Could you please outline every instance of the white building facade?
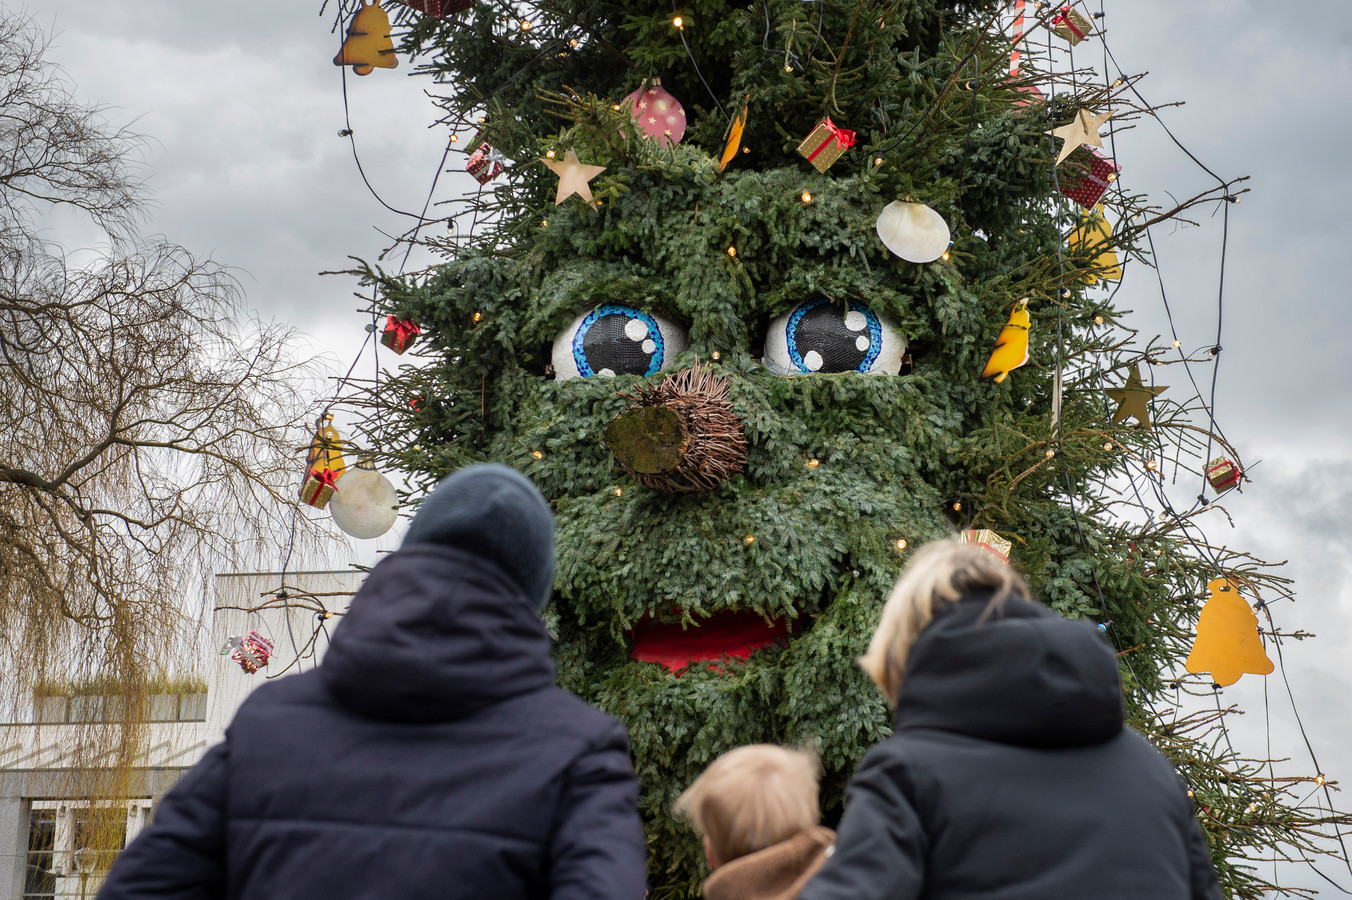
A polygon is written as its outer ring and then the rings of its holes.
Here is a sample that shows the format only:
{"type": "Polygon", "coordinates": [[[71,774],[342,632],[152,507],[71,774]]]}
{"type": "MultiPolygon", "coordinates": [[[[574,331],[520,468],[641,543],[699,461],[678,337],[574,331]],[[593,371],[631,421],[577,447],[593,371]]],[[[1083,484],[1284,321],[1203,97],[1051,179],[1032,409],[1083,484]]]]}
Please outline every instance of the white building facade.
{"type": "Polygon", "coordinates": [[[206,678],[206,692],[152,695],[143,756],[117,802],[91,799],[87,788],[80,790],[82,772],[73,768],[71,747],[76,737],[115,715],[116,704],[98,696],[38,697],[20,721],[0,723],[0,900],[44,900],[93,898],[114,856],[92,849],[96,830],[113,836],[113,843],[124,846],[149,822],[158,799],[217,741],[247,695],[266,680],[315,667],[327,647],[329,635],[365,576],[361,571],[286,573],[287,597],[278,598],[279,573],[233,574],[216,576],[210,639],[196,670],[206,678]],[[268,665],[249,675],[224,649],[253,632],[274,645],[268,665]]]}

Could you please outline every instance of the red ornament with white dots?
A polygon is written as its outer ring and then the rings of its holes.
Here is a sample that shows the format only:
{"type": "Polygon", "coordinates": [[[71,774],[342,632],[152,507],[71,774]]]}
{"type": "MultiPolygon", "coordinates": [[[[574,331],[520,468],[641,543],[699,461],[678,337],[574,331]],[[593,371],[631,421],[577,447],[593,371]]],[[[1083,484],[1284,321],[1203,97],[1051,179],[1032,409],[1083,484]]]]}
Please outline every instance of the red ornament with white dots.
{"type": "Polygon", "coordinates": [[[686,129],[686,115],[681,104],[661,86],[660,79],[651,79],[624,99],[630,104],[631,116],[644,134],[666,148],[681,141],[686,129]]]}

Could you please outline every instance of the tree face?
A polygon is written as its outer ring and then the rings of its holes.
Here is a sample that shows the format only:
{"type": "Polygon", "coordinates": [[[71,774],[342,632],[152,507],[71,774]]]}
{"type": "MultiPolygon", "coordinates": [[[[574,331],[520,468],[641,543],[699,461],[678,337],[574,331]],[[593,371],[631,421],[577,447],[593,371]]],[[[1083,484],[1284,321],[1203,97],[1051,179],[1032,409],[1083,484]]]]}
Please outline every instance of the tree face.
{"type": "MultiPolygon", "coordinates": [[[[655,840],[655,883],[690,889],[700,875],[698,842],[668,811],[676,796],[717,755],[742,744],[767,741],[816,746],[823,762],[828,811],[838,811],[841,788],[863,750],[887,734],[891,716],[853,661],[865,648],[884,598],[910,548],[953,530],[945,500],[955,489],[950,456],[979,421],[978,356],[988,353],[986,319],[1002,320],[1001,296],[986,302],[949,265],[919,266],[895,259],[878,241],[873,220],[892,197],[870,172],[817,174],[801,157],[771,171],[717,171],[714,155],[690,145],[663,152],[638,140],[632,152],[654,163],[628,175],[627,190],[594,211],[576,197],[549,212],[517,257],[472,257],[446,265],[407,310],[448,344],[448,364],[406,375],[427,398],[423,445],[442,458],[507,460],[534,479],[554,505],[559,532],[556,626],[563,684],[625,720],[644,787],[644,810],[655,840]],[[621,471],[614,432],[642,391],[698,361],[723,380],[745,444],[744,471],[707,490],[682,493],[645,486],[621,471]],[[909,348],[915,365],[900,375],[903,348],[909,348]],[[753,647],[748,659],[717,659],[753,647]]],[[[635,427],[651,453],[630,467],[668,468],[683,440],[680,422],[640,422],[635,427]]]]}

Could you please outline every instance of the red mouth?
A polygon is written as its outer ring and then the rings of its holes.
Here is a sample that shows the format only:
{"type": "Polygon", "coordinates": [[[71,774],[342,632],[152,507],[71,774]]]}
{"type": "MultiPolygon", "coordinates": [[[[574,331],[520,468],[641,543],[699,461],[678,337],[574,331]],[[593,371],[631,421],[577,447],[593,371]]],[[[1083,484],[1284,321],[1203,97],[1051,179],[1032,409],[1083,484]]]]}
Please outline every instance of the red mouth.
{"type": "Polygon", "coordinates": [[[639,661],[658,663],[675,672],[694,662],[723,660],[728,657],[746,659],[756,650],[774,644],[787,642],[790,634],[788,619],[768,620],[753,611],[730,611],[716,614],[693,625],[659,622],[647,617],[637,622],[631,632],[632,656],[639,661]]]}

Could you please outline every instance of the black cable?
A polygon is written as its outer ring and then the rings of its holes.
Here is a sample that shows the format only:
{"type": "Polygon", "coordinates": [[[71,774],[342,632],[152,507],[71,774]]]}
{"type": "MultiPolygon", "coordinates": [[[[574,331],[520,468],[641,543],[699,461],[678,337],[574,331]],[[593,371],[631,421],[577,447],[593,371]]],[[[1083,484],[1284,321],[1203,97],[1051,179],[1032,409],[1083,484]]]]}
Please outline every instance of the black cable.
{"type": "MultiPolygon", "coordinates": [[[[709,86],[702,73],[685,38],[683,27],[676,27],[679,36],[688,58],[696,73],[719,112],[725,118],[730,118],[719,102],[717,97],[709,86]]],[[[679,11],[676,5],[677,0],[672,0],[673,13],[679,15],[679,11]]]]}
{"type": "MultiPolygon", "coordinates": [[[[1278,666],[1302,740],[1319,777],[1323,779],[1323,770],[1319,763],[1313,747],[1309,739],[1297,706],[1285,667],[1282,645],[1268,607],[1264,605],[1263,610],[1272,630],[1274,646],[1277,652],[1278,666]]],[[[1349,858],[1348,850],[1341,831],[1335,830],[1335,836],[1343,852],[1343,862],[1352,875],[1352,858],[1349,858]]],[[[1334,809],[1331,792],[1325,780],[1319,783],[1330,810],[1334,809]]]]}

